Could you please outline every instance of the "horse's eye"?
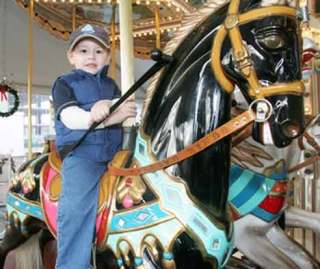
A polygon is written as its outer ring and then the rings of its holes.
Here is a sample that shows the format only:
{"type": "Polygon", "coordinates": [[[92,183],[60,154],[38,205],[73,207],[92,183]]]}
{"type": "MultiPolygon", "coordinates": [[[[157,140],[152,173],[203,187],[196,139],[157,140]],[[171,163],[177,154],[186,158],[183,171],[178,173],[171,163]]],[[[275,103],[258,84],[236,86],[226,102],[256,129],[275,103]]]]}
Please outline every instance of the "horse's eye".
{"type": "Polygon", "coordinates": [[[281,35],[277,34],[274,34],[270,35],[259,38],[258,39],[261,44],[268,49],[272,49],[272,50],[276,49],[280,49],[281,48],[285,45],[285,41],[283,37],[281,35]]]}

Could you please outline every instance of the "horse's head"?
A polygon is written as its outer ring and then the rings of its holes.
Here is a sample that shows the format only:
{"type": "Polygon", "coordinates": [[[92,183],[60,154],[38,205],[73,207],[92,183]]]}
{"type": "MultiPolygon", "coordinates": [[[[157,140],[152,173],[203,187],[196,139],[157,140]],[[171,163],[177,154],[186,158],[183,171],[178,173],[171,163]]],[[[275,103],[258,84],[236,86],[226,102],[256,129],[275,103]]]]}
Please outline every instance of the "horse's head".
{"type": "Polygon", "coordinates": [[[212,53],[212,65],[216,78],[224,89],[230,92],[234,89],[234,83],[238,86],[249,104],[256,100],[263,99],[267,101],[263,103],[259,102],[256,108],[261,115],[270,113],[270,118],[262,123],[254,123],[253,138],[260,142],[265,143],[268,136],[277,147],[287,146],[291,141],[302,133],[304,125],[303,92],[304,88],[301,78],[300,56],[301,52],[301,42],[299,38],[299,28],[295,1],[275,1],[264,0],[249,8],[239,6],[239,1],[235,1],[230,5],[224,25],[218,32],[214,42],[212,53]],[[225,50],[222,47],[225,42],[230,42],[229,49],[225,50]],[[241,12],[238,10],[246,10],[241,12]]]}

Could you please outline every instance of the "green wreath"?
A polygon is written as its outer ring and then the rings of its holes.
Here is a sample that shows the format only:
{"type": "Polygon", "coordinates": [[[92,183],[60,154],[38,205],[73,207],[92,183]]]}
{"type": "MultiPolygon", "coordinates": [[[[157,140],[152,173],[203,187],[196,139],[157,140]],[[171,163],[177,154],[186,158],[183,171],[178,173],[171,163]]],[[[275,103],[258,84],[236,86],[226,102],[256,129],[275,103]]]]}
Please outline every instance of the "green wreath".
{"type": "Polygon", "coordinates": [[[2,101],[4,97],[7,100],[8,97],[4,94],[8,93],[14,96],[14,102],[12,107],[9,111],[5,112],[0,111],[0,117],[8,117],[15,113],[17,110],[19,106],[19,97],[16,90],[15,90],[6,84],[2,84],[1,86],[0,84],[0,101],[2,101]]]}

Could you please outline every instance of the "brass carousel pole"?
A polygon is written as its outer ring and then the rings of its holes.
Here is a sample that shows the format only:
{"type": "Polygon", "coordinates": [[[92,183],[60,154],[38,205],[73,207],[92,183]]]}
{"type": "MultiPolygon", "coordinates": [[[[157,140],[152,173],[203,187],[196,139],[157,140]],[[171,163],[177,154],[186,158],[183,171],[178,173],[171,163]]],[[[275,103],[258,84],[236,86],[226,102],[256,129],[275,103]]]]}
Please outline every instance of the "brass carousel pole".
{"type": "MultiPolygon", "coordinates": [[[[133,21],[132,0],[118,0],[119,6],[120,35],[120,50],[121,72],[121,90],[123,96],[134,83],[134,49],[133,30],[132,19],[133,21]]],[[[124,135],[123,136],[123,145],[122,145],[124,149],[132,149],[133,145],[132,135],[134,131],[133,127],[135,118],[128,118],[123,124],[124,135]]]]}
{"type": "Polygon", "coordinates": [[[161,48],[160,38],[161,34],[160,29],[160,11],[159,7],[156,7],[155,14],[155,18],[156,34],[156,48],[159,49],[161,48]]]}
{"type": "Polygon", "coordinates": [[[114,0],[112,0],[112,8],[111,27],[111,49],[111,58],[110,73],[110,77],[115,80],[116,80],[116,54],[115,56],[116,51],[116,47],[115,32],[115,19],[116,5],[116,1],[114,0]]]}
{"type": "Polygon", "coordinates": [[[32,26],[33,22],[34,2],[35,1],[31,0],[29,2],[29,51],[28,72],[27,89],[28,99],[28,150],[28,159],[32,159],[32,81],[33,61],[33,31],[32,26]]]}
{"type": "Polygon", "coordinates": [[[73,4],[72,7],[72,31],[75,31],[76,27],[76,4],[73,4]]]}
{"type": "MultiPolygon", "coordinates": [[[[121,65],[121,90],[123,95],[134,83],[134,73],[133,69],[134,65],[134,57],[133,38],[132,31],[133,33],[132,18],[132,0],[119,0],[118,3],[119,3],[120,31],[120,43],[121,65]]],[[[134,119],[132,118],[126,120],[123,125],[126,127],[132,126],[134,119]]]]}

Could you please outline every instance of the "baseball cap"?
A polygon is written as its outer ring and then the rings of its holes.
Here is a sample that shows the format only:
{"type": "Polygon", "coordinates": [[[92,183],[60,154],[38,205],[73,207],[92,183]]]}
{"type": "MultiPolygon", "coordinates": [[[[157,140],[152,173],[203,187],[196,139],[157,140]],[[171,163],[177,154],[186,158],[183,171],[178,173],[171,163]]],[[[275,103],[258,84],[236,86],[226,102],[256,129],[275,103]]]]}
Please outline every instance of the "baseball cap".
{"type": "Polygon", "coordinates": [[[87,24],[86,24],[79,27],[73,32],[72,32],[70,36],[69,41],[68,51],[72,51],[77,43],[82,39],[85,38],[92,38],[98,41],[102,45],[107,48],[111,47],[110,46],[110,43],[108,33],[101,27],[95,25],[87,24]]]}

